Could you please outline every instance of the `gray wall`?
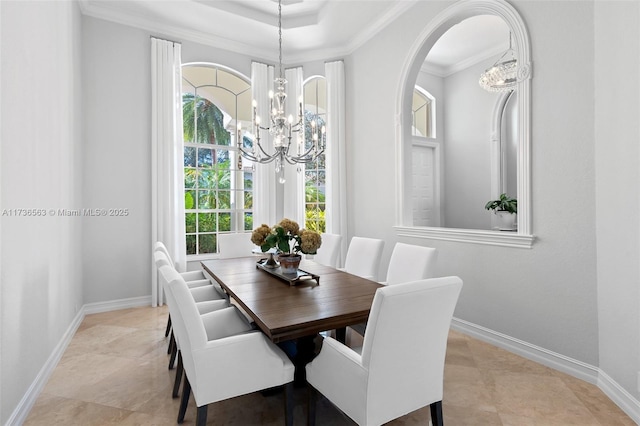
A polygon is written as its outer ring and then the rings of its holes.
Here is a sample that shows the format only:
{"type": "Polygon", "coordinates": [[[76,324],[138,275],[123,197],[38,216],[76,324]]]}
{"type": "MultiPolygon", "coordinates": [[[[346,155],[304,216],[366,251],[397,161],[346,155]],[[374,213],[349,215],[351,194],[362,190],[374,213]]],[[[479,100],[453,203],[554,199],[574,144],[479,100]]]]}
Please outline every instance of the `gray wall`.
{"type": "Polygon", "coordinates": [[[640,333],[640,243],[639,183],[640,135],[640,2],[620,2],[595,3],[595,118],[596,220],[599,336],[600,368],[638,399],[637,380],[640,363],[639,337],[640,333]]]}
{"type": "Polygon", "coordinates": [[[1,188],[0,211],[31,208],[44,209],[46,216],[31,217],[6,215],[1,216],[0,361],[0,423],[4,425],[66,332],[83,303],[83,292],[80,263],[82,257],[81,234],[82,221],[80,217],[56,216],[58,209],[76,209],[82,207],[81,190],[82,119],[81,110],[80,34],[81,18],[77,4],[70,2],[19,2],[3,1],[1,7],[1,130],[2,150],[0,170],[1,188]]]}
{"type": "MultiPolygon", "coordinates": [[[[405,242],[434,246],[440,250],[439,261],[440,275],[460,275],[465,283],[456,312],[457,317],[593,365],[598,365],[598,326],[595,234],[594,151],[593,120],[594,116],[593,75],[593,3],[583,2],[517,2],[516,6],[530,31],[534,66],[532,127],[533,229],[538,239],[531,250],[404,238],[405,242]],[[559,43],[568,34],[580,43],[559,43]]],[[[397,237],[391,228],[395,223],[395,171],[390,165],[394,155],[394,116],[401,69],[411,45],[427,22],[450,3],[420,2],[405,15],[352,55],[348,64],[348,138],[350,209],[350,234],[384,238],[387,242],[380,273],[384,276],[384,268],[397,237]],[[369,197],[364,188],[376,188],[377,198],[369,197]],[[375,98],[367,94],[371,87],[377,87],[375,98]],[[380,55],[386,58],[382,65],[377,63],[380,55]]]]}

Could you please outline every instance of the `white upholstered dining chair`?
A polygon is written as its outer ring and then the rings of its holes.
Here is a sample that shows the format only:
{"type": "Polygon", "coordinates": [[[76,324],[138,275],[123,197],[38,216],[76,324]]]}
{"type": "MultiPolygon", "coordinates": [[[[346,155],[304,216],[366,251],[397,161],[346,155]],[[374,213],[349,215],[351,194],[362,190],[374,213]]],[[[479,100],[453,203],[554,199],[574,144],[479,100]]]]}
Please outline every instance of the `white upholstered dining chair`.
{"type": "Polygon", "coordinates": [[[308,418],[308,425],[315,425],[315,409],[316,391],[321,393],[338,408],[359,425],[380,425],[418,409],[429,405],[434,426],[442,425],[443,376],[448,333],[453,314],[463,283],[458,277],[444,277],[416,281],[383,287],[377,290],[374,298],[361,352],[356,351],[330,337],[325,338],[319,355],[306,366],[306,378],[310,386],[308,418]]]}
{"type": "MultiPolygon", "coordinates": [[[[227,299],[217,291],[208,279],[204,280],[197,280],[198,284],[192,287],[189,286],[192,282],[184,282],[188,287],[195,302],[199,312],[203,314],[228,307],[229,303],[227,299]],[[206,282],[200,286],[200,281],[206,282]]],[[[173,369],[177,358],[180,364],[178,357],[179,353],[174,334],[172,330],[172,321],[171,314],[169,313],[166,326],[165,337],[168,337],[170,332],[169,342],[167,352],[170,356],[168,368],[173,369]]],[[[158,279],[162,282],[164,278],[159,274],[159,269],[164,266],[168,266],[174,269],[173,266],[161,250],[156,250],[153,254],[155,264],[159,275],[158,279]]],[[[163,288],[167,286],[163,282],[163,288]]],[[[179,375],[175,377],[179,381],[179,375]]],[[[184,275],[180,274],[181,278],[184,275]]]]}
{"type": "MultiPolygon", "coordinates": [[[[208,404],[269,388],[285,385],[285,424],[292,425],[292,383],[294,375],[294,365],[279,348],[258,331],[229,335],[233,330],[217,328],[216,333],[209,334],[202,317],[197,310],[195,303],[182,277],[172,268],[164,266],[159,270],[166,280],[168,289],[175,304],[175,309],[171,313],[175,316],[174,325],[180,345],[185,377],[178,419],[178,424],[183,422],[191,391],[197,406],[196,425],[206,425],[208,404]]],[[[207,314],[212,317],[227,315],[228,309],[207,314]]],[[[239,321],[242,316],[238,313],[233,321],[239,321]]],[[[227,325],[228,318],[218,321],[227,325]]]]}
{"type": "Polygon", "coordinates": [[[346,256],[344,268],[340,268],[349,273],[365,278],[377,281],[379,265],[384,245],[384,241],[379,239],[360,237],[352,237],[346,256]]]}
{"type": "MultiPolygon", "coordinates": [[[[434,277],[437,258],[437,252],[436,248],[412,245],[397,242],[392,253],[387,273],[387,281],[380,284],[392,285],[434,277]]],[[[365,335],[366,323],[360,323],[349,327],[361,335],[365,335]]]]}
{"type": "Polygon", "coordinates": [[[430,247],[420,246],[401,243],[396,243],[391,256],[387,272],[387,280],[381,283],[391,285],[406,282],[435,277],[435,270],[437,259],[437,249],[430,247]]]}
{"type": "MultiPolygon", "coordinates": [[[[189,283],[190,282],[190,287],[200,286],[201,285],[206,285],[206,282],[204,282],[207,278],[202,271],[189,271],[180,273],[184,280],[189,283]]],[[[170,265],[175,268],[175,264],[170,253],[165,245],[160,241],[156,241],[154,245],[153,251],[154,253],[159,251],[163,253],[170,265]]]]}
{"type": "Polygon", "coordinates": [[[340,248],[342,240],[342,236],[337,234],[323,233],[321,235],[321,246],[313,257],[313,261],[320,264],[336,268],[338,264],[338,259],[340,252],[340,248]]]}
{"type": "Polygon", "coordinates": [[[251,233],[230,233],[224,234],[220,233],[217,237],[218,250],[220,259],[233,258],[251,256],[253,251],[257,246],[251,242],[251,233]]]}

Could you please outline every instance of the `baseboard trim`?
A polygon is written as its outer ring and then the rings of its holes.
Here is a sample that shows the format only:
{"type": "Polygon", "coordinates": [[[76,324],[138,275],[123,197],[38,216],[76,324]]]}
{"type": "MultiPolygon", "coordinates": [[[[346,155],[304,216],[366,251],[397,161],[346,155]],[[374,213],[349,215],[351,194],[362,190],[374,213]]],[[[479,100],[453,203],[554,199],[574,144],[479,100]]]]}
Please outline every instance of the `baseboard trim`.
{"type": "Polygon", "coordinates": [[[640,425],[640,402],[603,371],[600,371],[597,386],[613,401],[634,421],[640,425]]]}
{"type": "Polygon", "coordinates": [[[151,306],[151,296],[142,296],[133,298],[121,299],[110,301],[85,304],[83,307],[85,315],[99,313],[144,306],[151,306]]]}
{"type": "Polygon", "coordinates": [[[5,424],[7,426],[18,426],[23,424],[36,401],[60,360],[83,320],[85,315],[151,305],[151,296],[143,296],[134,298],[122,299],[105,302],[91,303],[83,305],[74,318],[58,344],[56,346],[10,417],[5,424]]]}
{"type": "Polygon", "coordinates": [[[83,320],[85,315],[83,309],[80,309],[57,345],[20,401],[6,423],[7,426],[22,425],[50,377],[83,320]]]}
{"type": "Polygon", "coordinates": [[[640,402],[636,399],[603,371],[591,365],[560,354],[523,341],[495,331],[461,319],[453,318],[451,327],[455,330],[511,352],[538,363],[598,386],[610,399],[638,424],[640,424],[640,402]]]}

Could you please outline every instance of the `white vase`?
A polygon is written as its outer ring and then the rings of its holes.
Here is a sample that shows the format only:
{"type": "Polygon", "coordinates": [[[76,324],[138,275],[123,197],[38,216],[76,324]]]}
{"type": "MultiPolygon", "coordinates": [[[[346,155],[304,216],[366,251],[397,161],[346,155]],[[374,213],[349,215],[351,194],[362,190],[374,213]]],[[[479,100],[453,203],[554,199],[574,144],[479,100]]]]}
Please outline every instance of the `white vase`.
{"type": "Polygon", "coordinates": [[[517,214],[506,212],[508,211],[496,211],[496,228],[501,231],[513,231],[517,230],[517,214]]]}

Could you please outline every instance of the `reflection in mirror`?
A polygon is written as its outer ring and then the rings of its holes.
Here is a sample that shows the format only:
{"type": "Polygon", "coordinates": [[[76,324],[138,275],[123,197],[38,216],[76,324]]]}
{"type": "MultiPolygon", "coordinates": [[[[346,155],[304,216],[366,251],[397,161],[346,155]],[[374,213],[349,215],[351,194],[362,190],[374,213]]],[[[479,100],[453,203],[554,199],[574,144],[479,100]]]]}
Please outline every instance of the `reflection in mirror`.
{"type": "Polygon", "coordinates": [[[505,107],[499,116],[504,132],[498,154],[492,144],[496,104],[506,94],[484,91],[478,83],[480,74],[497,61],[509,47],[509,28],[502,18],[492,15],[478,15],[464,20],[452,27],[439,38],[428,53],[417,77],[416,83],[434,96],[438,106],[435,111],[435,123],[439,130],[437,137],[430,140],[432,147],[427,146],[414,137],[412,149],[413,225],[486,230],[492,229],[492,215],[484,209],[486,202],[493,198],[496,191],[510,192],[511,196],[516,197],[517,177],[517,101],[501,102],[505,107]],[[440,194],[437,200],[433,199],[425,200],[425,194],[440,194]],[[421,209],[425,204],[438,211],[427,213],[421,209]],[[439,175],[427,180],[424,174],[432,174],[436,169],[439,175]],[[500,167],[492,167],[495,160],[500,167]],[[434,155],[437,147],[440,155],[434,155]],[[496,153],[500,158],[494,160],[496,153]]]}
{"type": "Polygon", "coordinates": [[[499,123],[500,135],[500,146],[501,156],[500,167],[501,189],[494,195],[498,196],[502,193],[506,193],[513,198],[517,198],[517,158],[518,150],[517,137],[518,133],[517,126],[518,122],[517,117],[517,92],[509,92],[507,100],[500,116],[501,119],[499,123]]]}

